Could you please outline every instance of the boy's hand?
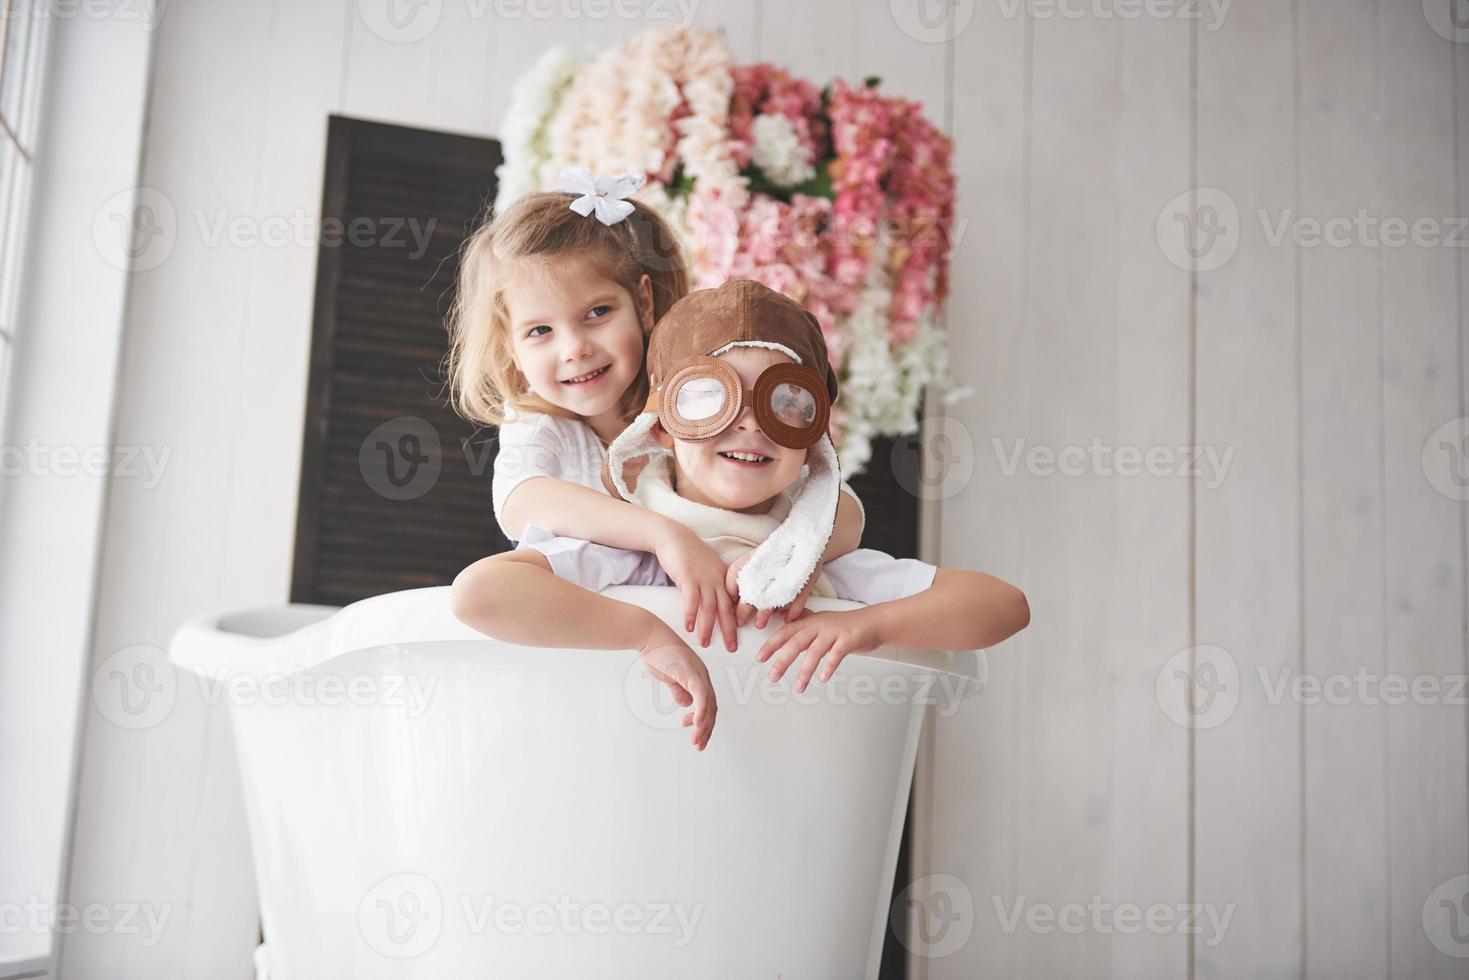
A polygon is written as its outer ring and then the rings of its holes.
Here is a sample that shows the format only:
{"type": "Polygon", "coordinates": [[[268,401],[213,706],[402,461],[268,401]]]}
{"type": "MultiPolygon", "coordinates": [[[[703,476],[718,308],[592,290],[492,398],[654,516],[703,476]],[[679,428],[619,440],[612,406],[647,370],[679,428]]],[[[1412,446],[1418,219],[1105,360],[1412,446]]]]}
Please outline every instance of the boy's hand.
{"type": "Polygon", "coordinates": [[[851,610],[813,613],[796,622],[788,622],[763,644],[755,659],[761,662],[772,660],[770,680],[779,680],[794,661],[804,652],[805,656],[797,676],[795,691],[804,692],[810,680],[825,659],[819,680],[828,681],[847,654],[869,652],[883,644],[874,616],[869,608],[851,610]]]}
{"type": "Polygon", "coordinates": [[[701,646],[708,647],[713,630],[717,622],[728,652],[737,651],[737,642],[734,604],[725,586],[727,569],[713,548],[699,538],[688,528],[670,520],[654,551],[664,571],[680,590],[684,600],[684,630],[697,632],[701,646]]]}
{"type": "MultiPolygon", "coordinates": [[[[776,609],[757,610],[754,606],[739,601],[739,592],[737,579],[739,571],[750,558],[754,548],[739,557],[730,565],[726,578],[726,590],[736,604],[735,618],[738,625],[743,626],[748,622],[751,614],[755,614],[754,628],[764,630],[776,609]]],[[[822,565],[819,561],[802,589],[788,605],[779,608],[784,614],[784,621],[788,624],[801,617],[821,572],[822,565]]]]}
{"type": "Polygon", "coordinates": [[[693,710],[682,717],[682,726],[694,728],[691,743],[702,752],[711,736],[717,712],[716,698],[706,666],[698,655],[660,620],[645,642],[637,650],[644,667],[669,687],[676,702],[683,707],[692,706],[693,710]]]}

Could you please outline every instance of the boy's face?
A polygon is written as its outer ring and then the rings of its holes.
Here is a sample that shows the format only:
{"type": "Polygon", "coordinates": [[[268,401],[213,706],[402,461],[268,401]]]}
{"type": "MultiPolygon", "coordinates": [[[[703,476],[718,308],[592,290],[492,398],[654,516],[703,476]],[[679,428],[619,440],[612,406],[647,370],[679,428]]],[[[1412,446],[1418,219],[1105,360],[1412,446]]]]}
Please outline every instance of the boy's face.
{"type": "MultiPolygon", "coordinates": [[[[697,442],[677,440],[659,426],[653,428],[659,444],[674,451],[677,493],[690,500],[723,509],[753,513],[765,513],[776,496],[796,481],[806,461],[807,450],[793,450],[777,445],[761,431],[747,396],[739,414],[727,429],[710,439],[697,442]]],[[[792,362],[786,354],[766,348],[736,347],[720,355],[720,360],[735,369],[746,392],[752,391],[760,374],[772,364],[792,362]]]]}

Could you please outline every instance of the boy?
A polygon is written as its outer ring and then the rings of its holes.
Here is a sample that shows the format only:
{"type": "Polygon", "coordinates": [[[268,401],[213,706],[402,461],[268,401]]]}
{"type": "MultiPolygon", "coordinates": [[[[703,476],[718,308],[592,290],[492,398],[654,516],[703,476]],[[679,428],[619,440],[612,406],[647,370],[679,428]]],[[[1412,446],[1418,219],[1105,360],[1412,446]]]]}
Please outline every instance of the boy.
{"type": "MultiPolygon", "coordinates": [[[[792,615],[762,647],[757,660],[772,660],[771,679],[776,681],[804,653],[795,689],[802,692],[823,662],[820,679],[827,680],[845,656],[887,646],[911,650],[973,650],[995,645],[1029,624],[1024,593],[997,579],[861,549],[817,567],[834,521],[839,484],[836,454],[826,430],[837,383],[817,320],[799,304],[751,280],[733,280],[718,288],[690,293],[671,307],[649,336],[648,371],[653,390],[646,409],[608,448],[608,490],[687,524],[728,562],[730,594],[742,600],[742,625],[750,607],[777,608],[790,604],[816,574],[813,594],[862,601],[866,608],[792,615]],[[625,477],[646,456],[633,490],[625,477]]],[[[517,550],[481,560],[455,578],[454,615],[487,635],[525,645],[636,650],[650,671],[671,688],[679,705],[694,707],[684,718],[700,751],[707,743],[717,709],[705,664],[673,630],[650,612],[595,593],[608,585],[669,585],[654,556],[558,537],[528,526],[517,550]]]]}

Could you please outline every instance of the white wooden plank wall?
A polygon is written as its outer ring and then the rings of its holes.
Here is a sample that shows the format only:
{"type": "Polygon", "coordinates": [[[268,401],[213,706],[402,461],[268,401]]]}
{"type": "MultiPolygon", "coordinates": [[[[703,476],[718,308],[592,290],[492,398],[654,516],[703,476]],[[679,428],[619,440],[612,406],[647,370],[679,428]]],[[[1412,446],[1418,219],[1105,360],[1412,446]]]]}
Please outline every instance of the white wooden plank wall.
{"type": "MultiPolygon", "coordinates": [[[[1354,230],[1341,248],[1273,241],[1279,223],[1301,217],[1452,218],[1469,208],[1469,49],[1436,33],[1419,0],[1236,0],[1228,4],[933,0],[697,0],[692,19],[724,28],[739,59],[774,59],[811,78],[882,76],[889,90],[918,100],[955,135],[960,188],[950,325],[956,370],[976,391],[938,424],[973,475],[942,502],[935,557],[1019,582],[1032,600],[1032,628],[992,653],[992,690],[933,725],[924,760],[913,914],[930,940],[911,943],[910,975],[922,978],[1465,976],[1469,966],[1431,943],[1423,918],[1433,890],[1469,870],[1469,771],[1464,704],[1300,703],[1287,684],[1299,675],[1451,678],[1465,673],[1465,504],[1435,488],[1430,433],[1465,414],[1468,250],[1439,245],[1380,248],[1354,230]],[[1222,476],[1116,475],[1126,452],[1177,467],[1191,444],[1229,461],[1222,476]],[[1033,452],[1089,451],[1095,440],[1109,454],[1072,477],[1033,452]],[[1170,201],[1205,209],[1191,264],[1170,201]],[[1188,715],[1173,673],[1193,664],[1198,712],[1188,715]],[[1198,935],[1172,909],[1204,904],[1198,935]]],[[[179,234],[168,262],[133,276],[116,441],[173,447],[165,481],[151,492],[120,480],[110,499],[94,663],[131,644],[164,645],[180,619],[207,607],[283,600],[288,588],[315,256],[308,242],[277,248],[207,244],[199,220],[317,213],[327,113],[492,136],[514,80],[549,44],[622,39],[651,20],[497,14],[494,4],[449,0],[416,6],[439,19],[420,39],[396,40],[369,26],[382,0],[248,3],[169,4],[159,34],[143,181],[174,204],[179,234]]],[[[171,903],[173,915],[158,947],[77,931],[63,942],[66,978],[247,978],[255,933],[249,859],[227,724],[183,685],[166,722],[141,732],[113,727],[90,700],[68,901],[171,903]]],[[[1447,919],[1434,937],[1454,949],[1447,919]]]]}

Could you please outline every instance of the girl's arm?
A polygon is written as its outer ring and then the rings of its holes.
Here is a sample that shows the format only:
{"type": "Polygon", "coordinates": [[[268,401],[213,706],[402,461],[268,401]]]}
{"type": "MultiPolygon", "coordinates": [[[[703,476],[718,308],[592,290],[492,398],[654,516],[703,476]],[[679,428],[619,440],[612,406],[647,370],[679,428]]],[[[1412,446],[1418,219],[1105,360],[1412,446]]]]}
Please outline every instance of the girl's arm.
{"type": "Polygon", "coordinates": [[[661,619],[645,609],[595,593],[555,575],[546,556],[528,548],[483,558],[458,574],[451,589],[451,608],[457,619],[492,638],[526,646],[636,651],[651,672],[670,687],[678,704],[694,708],[682,721],[694,728],[692,743],[702,752],[712,731],[718,706],[705,664],[661,619]]]}
{"type": "Polygon", "coordinates": [[[577,484],[548,476],[536,476],[517,484],[503,503],[502,520],[505,530],[518,540],[527,524],[533,524],[553,534],[582,539],[613,547],[653,553],[683,596],[685,630],[698,633],[701,646],[708,647],[716,623],[729,651],[738,649],[734,604],[724,586],[727,568],[713,549],[684,525],[642,507],[577,484]]]}
{"type": "Polygon", "coordinates": [[[821,680],[827,680],[847,654],[868,652],[884,645],[907,650],[979,650],[998,644],[1027,626],[1031,616],[1024,592],[997,578],[980,572],[939,569],[930,588],[913,595],[852,610],[809,614],[794,622],[788,622],[762,645],[756,660],[772,660],[771,680],[778,680],[802,653],[806,655],[797,677],[796,690],[802,693],[824,658],[821,680]]]}

